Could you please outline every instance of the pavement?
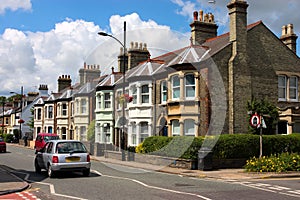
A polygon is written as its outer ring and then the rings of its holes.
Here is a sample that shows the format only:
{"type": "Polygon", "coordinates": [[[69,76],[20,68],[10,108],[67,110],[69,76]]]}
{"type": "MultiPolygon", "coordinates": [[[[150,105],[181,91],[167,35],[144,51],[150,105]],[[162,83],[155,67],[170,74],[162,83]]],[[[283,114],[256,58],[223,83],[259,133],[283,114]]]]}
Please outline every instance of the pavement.
{"type": "MultiPolygon", "coordinates": [[[[117,164],[125,166],[153,171],[168,173],[197,178],[209,178],[223,180],[238,180],[243,181],[256,179],[279,178],[287,178],[300,177],[300,172],[276,173],[262,173],[246,172],[242,169],[224,169],[209,171],[194,170],[190,170],[165,166],[161,166],[144,163],[140,163],[132,161],[123,161],[109,158],[92,156],[92,159],[105,163],[110,164],[117,164]]],[[[25,190],[30,187],[30,183],[27,182],[13,174],[13,171],[5,165],[0,165],[0,195],[18,192],[25,190]]]]}

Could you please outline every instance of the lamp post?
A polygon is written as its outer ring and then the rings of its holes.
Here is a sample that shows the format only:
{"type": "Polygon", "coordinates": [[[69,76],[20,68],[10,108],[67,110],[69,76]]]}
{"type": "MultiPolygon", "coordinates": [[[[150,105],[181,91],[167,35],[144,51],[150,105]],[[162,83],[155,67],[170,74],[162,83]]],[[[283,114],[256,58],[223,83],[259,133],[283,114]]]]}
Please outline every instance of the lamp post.
{"type": "MultiPolygon", "coordinates": [[[[123,84],[122,91],[124,96],[125,94],[125,70],[126,48],[126,21],[124,21],[124,38],[123,43],[115,37],[112,35],[108,34],[104,32],[99,32],[97,33],[101,36],[107,36],[112,38],[118,42],[123,48],[123,61],[122,65],[123,77],[123,84]]],[[[122,161],[123,161],[127,160],[125,158],[124,146],[125,148],[125,121],[126,123],[125,116],[125,101],[123,101],[122,104],[122,115],[123,115],[120,121],[121,121],[122,125],[121,139],[120,137],[121,141],[121,147],[122,157],[122,161]]]]}

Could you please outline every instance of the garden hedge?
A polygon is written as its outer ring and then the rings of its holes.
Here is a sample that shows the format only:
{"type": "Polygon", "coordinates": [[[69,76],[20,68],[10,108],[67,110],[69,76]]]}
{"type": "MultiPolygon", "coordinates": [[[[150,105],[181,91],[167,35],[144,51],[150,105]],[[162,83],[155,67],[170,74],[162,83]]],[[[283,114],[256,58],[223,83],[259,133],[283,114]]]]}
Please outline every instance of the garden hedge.
{"type": "MultiPolygon", "coordinates": [[[[179,136],[173,137],[155,136],[146,138],[143,143],[136,147],[136,153],[145,153],[170,157],[177,157],[196,160],[198,157],[198,151],[202,146],[203,142],[212,146],[213,158],[218,159],[230,159],[241,158],[248,159],[255,156],[259,156],[259,135],[241,134],[224,134],[217,136],[201,137],[179,136]]],[[[300,153],[300,134],[293,134],[289,135],[263,135],[263,155],[268,156],[274,154],[279,154],[285,152],[296,153],[300,153]]]]}

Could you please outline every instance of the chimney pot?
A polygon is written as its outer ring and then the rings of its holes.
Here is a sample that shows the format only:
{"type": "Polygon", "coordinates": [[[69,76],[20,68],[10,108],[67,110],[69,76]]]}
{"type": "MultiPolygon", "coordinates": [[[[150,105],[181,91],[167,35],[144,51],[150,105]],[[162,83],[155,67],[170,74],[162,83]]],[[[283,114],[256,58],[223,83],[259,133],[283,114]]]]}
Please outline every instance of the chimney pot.
{"type": "Polygon", "coordinates": [[[203,20],[203,10],[200,10],[199,12],[200,18],[199,16],[199,21],[202,22],[203,20]]]}
{"type": "Polygon", "coordinates": [[[194,18],[194,21],[198,21],[198,12],[196,11],[195,10],[193,14],[194,18]]]}

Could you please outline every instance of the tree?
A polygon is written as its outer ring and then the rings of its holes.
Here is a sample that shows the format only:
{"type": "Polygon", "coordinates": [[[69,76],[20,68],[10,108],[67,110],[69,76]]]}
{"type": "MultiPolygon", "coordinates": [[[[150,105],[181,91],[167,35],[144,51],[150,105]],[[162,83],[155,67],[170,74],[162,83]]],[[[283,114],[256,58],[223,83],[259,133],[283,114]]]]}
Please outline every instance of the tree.
{"type": "Polygon", "coordinates": [[[29,135],[31,140],[31,137],[33,140],[33,136],[34,124],[34,110],[33,106],[30,110],[31,116],[30,115],[29,119],[26,124],[29,128],[30,130],[30,135],[29,135]]]}
{"type": "Polygon", "coordinates": [[[88,141],[93,142],[95,142],[95,120],[93,120],[89,125],[88,127],[87,136],[88,141]]]}
{"type": "MultiPolygon", "coordinates": [[[[256,113],[259,115],[263,116],[264,121],[267,127],[268,128],[263,128],[263,134],[275,134],[275,129],[278,121],[279,115],[278,108],[273,104],[266,99],[263,99],[259,101],[254,98],[250,101],[248,101],[247,106],[247,110],[250,111],[249,119],[249,121],[252,114],[256,113]]],[[[260,132],[258,128],[254,128],[249,125],[249,132],[255,134],[259,134],[260,132]]]]}

